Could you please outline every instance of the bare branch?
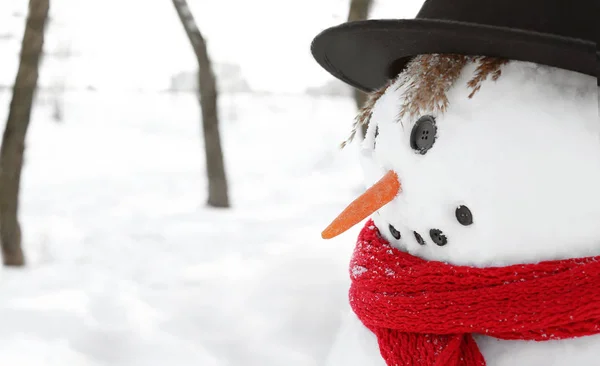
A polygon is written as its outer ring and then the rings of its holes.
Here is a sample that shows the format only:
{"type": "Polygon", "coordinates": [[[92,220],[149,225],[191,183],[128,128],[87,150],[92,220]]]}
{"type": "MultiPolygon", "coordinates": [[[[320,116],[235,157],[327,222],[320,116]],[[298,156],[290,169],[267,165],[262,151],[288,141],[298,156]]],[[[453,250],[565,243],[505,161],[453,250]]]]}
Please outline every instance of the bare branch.
{"type": "Polygon", "coordinates": [[[208,182],[208,205],[215,207],[229,207],[228,188],[224,165],[223,155],[220,138],[218,113],[216,80],[209,57],[205,41],[190,10],[186,0],[172,0],[176,10],[197,58],[199,69],[199,92],[202,115],[203,134],[206,153],[206,163],[208,182]]]}
{"type": "Polygon", "coordinates": [[[37,85],[39,65],[44,41],[44,32],[49,10],[49,0],[29,0],[29,11],[23,36],[19,66],[14,84],[8,119],[5,128],[0,151],[0,239],[4,265],[21,266],[25,264],[24,256],[21,245],[21,231],[18,216],[20,181],[23,162],[25,140],[30,120],[32,106],[34,95],[37,85]]]}

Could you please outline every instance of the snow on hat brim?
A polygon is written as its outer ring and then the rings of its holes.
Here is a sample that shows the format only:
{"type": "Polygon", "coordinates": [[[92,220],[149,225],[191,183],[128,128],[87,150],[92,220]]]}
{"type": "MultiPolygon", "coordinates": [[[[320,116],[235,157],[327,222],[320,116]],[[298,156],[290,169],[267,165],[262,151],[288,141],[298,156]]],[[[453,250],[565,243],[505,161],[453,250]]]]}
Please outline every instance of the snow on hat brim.
{"type": "Polygon", "coordinates": [[[312,54],[319,64],[337,78],[357,88],[367,92],[375,90],[397,75],[411,58],[420,54],[440,53],[489,56],[537,63],[596,76],[596,48],[593,42],[585,40],[530,31],[494,26],[447,20],[425,19],[405,19],[401,20],[369,20],[345,23],[325,30],[314,39],[311,46],[312,54]]]}

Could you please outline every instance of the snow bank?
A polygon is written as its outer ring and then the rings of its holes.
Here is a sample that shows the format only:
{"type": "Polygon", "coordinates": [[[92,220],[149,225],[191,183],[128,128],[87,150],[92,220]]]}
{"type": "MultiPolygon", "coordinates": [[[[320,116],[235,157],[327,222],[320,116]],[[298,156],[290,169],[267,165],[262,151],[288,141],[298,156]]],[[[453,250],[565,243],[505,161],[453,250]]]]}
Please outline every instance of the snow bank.
{"type": "Polygon", "coordinates": [[[339,151],[336,143],[345,139],[353,113],[353,101],[290,97],[224,97],[221,101],[224,145],[234,207],[230,211],[204,208],[205,190],[203,154],[196,101],[193,96],[82,93],[66,96],[65,120],[61,125],[50,121],[51,109],[42,106],[35,109],[26,151],[21,214],[28,267],[22,270],[0,269],[0,359],[15,365],[217,365],[318,365],[325,359],[346,308],[347,264],[357,230],[329,242],[320,239],[320,231],[360,189],[361,174],[352,149],[339,151]]]}

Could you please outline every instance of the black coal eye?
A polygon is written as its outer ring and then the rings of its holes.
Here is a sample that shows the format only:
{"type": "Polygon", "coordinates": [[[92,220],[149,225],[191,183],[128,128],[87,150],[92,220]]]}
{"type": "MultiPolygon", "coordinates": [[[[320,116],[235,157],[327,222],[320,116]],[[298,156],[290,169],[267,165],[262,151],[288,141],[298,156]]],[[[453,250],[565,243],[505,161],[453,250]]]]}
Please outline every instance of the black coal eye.
{"type": "Polygon", "coordinates": [[[435,141],[436,137],[437,128],[435,124],[435,117],[427,115],[419,118],[413,127],[410,138],[410,142],[411,148],[423,155],[432,147],[435,141]]]}
{"type": "Polygon", "coordinates": [[[467,206],[462,205],[457,208],[456,209],[455,214],[457,219],[459,223],[465,226],[471,225],[473,222],[473,216],[470,210],[467,206]]]}
{"type": "Polygon", "coordinates": [[[395,239],[399,240],[401,237],[401,233],[397,230],[390,224],[389,226],[389,230],[391,234],[395,239]]]}

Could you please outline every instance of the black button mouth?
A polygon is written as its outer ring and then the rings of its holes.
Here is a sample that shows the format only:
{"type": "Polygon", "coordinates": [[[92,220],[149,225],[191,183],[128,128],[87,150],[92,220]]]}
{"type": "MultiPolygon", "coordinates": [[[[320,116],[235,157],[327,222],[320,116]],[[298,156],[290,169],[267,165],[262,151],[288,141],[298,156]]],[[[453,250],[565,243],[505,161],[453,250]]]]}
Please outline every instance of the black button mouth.
{"type": "Polygon", "coordinates": [[[425,245],[426,244],[424,240],[420,234],[418,232],[414,231],[414,235],[416,240],[417,240],[418,244],[423,245],[425,245]]]}
{"type": "Polygon", "coordinates": [[[396,231],[395,227],[390,224],[389,226],[389,230],[392,236],[397,240],[401,239],[401,234],[397,229],[396,231]]]}
{"type": "Polygon", "coordinates": [[[431,229],[430,232],[430,236],[433,242],[439,246],[443,246],[447,244],[447,238],[440,229],[431,229]]]}

